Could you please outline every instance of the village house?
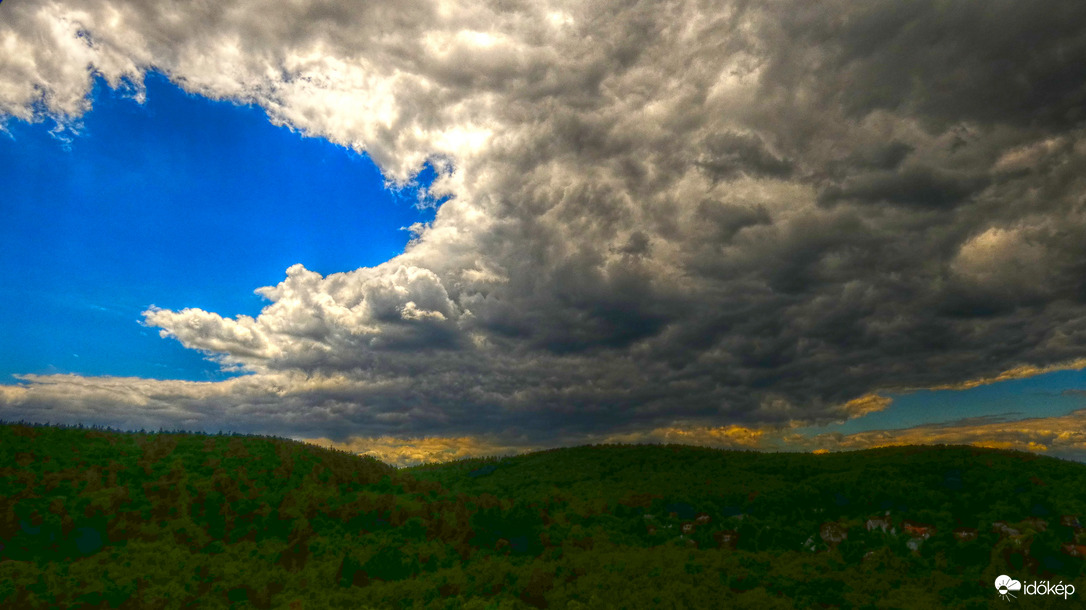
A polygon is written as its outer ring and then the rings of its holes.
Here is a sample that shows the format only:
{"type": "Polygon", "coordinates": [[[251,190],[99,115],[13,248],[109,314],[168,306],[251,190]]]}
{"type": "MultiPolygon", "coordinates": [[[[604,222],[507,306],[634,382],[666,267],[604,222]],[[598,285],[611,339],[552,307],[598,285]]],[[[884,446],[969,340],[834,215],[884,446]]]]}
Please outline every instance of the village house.
{"type": "Polygon", "coordinates": [[[822,523],[820,530],[820,536],[827,545],[834,546],[847,539],[847,532],[840,524],[833,522],[822,523]]]}
{"type": "Polygon", "coordinates": [[[992,524],[993,531],[999,533],[1003,537],[1020,535],[1019,530],[1012,528],[1004,521],[997,521],[992,524]]]}
{"type": "Polygon", "coordinates": [[[975,540],[977,539],[978,533],[976,529],[970,528],[960,527],[953,530],[953,534],[958,541],[963,542],[975,540]]]}
{"type": "Polygon", "coordinates": [[[887,516],[876,516],[868,519],[865,524],[867,531],[871,531],[880,530],[885,533],[889,533],[893,529],[890,518],[887,516]]]}
{"type": "Polygon", "coordinates": [[[933,526],[910,521],[903,521],[902,526],[906,534],[913,538],[926,539],[935,533],[935,529],[933,526]]]}
{"type": "Polygon", "coordinates": [[[698,525],[707,524],[711,521],[711,517],[706,513],[698,513],[695,519],[695,521],[698,525]]]}
{"type": "Polygon", "coordinates": [[[714,532],[713,537],[719,548],[735,548],[737,544],[739,536],[738,532],[731,530],[724,530],[722,531],[714,532]]]}
{"type": "Polygon", "coordinates": [[[1077,545],[1073,543],[1066,543],[1062,545],[1061,549],[1063,553],[1076,558],[1086,558],[1086,545],[1077,545]]]}
{"type": "Polygon", "coordinates": [[[1077,516],[1071,515],[1062,515],[1060,521],[1061,525],[1065,527],[1069,527],[1075,529],[1081,529],[1082,526],[1077,516]]]}
{"type": "Polygon", "coordinates": [[[682,534],[690,534],[694,532],[695,526],[694,522],[686,522],[682,524],[682,534]]]}

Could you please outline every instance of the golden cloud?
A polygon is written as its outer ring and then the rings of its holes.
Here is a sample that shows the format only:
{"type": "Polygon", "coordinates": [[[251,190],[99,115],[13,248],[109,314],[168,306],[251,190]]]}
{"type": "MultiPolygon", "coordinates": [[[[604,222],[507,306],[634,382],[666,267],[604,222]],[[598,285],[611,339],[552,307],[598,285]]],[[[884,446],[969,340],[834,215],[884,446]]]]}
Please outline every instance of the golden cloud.
{"type": "Polygon", "coordinates": [[[985,385],[1006,381],[1021,379],[1064,370],[1078,370],[1086,368],[1086,357],[1070,361],[1043,367],[1031,365],[1024,365],[1013,368],[994,376],[979,378],[958,383],[935,386],[927,389],[936,390],[966,390],[985,385]]]}
{"type": "Polygon", "coordinates": [[[444,462],[467,458],[520,453],[541,449],[542,447],[509,446],[477,437],[438,437],[400,438],[384,436],[375,438],[351,437],[344,441],[335,441],[325,438],[297,439],[305,442],[323,447],[327,447],[363,455],[368,455],[393,466],[402,467],[434,462],[444,462]]]}
{"type": "Polygon", "coordinates": [[[838,410],[845,414],[848,419],[853,419],[886,409],[893,401],[892,398],[882,396],[875,393],[869,393],[849,401],[839,407],[838,410]]]}
{"type": "Polygon", "coordinates": [[[725,448],[759,448],[761,439],[767,434],[767,430],[736,425],[713,427],[706,426],[692,427],[675,426],[658,428],[649,431],[612,435],[605,438],[603,442],[614,443],[673,443],[725,448]]]}

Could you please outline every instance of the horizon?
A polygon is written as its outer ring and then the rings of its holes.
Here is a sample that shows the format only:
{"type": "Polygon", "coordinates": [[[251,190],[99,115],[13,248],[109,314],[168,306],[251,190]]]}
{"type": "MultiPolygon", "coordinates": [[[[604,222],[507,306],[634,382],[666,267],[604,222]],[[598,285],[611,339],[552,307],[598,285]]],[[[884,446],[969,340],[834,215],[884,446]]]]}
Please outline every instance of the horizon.
{"type": "Polygon", "coordinates": [[[304,2],[252,11],[226,4],[172,8],[138,0],[30,1],[0,3],[0,41],[16,51],[0,58],[0,178],[4,191],[0,257],[10,272],[0,292],[0,418],[136,429],[175,426],[287,437],[401,464],[599,444],[681,444],[740,450],[819,452],[918,444],[949,444],[1021,450],[1086,463],[1086,294],[1080,249],[1086,238],[1086,78],[1086,6],[1068,0],[1025,6],[926,2],[797,7],[786,4],[702,6],[551,2],[503,11],[484,2],[414,2],[394,7],[304,2]]]}
{"type": "Polygon", "coordinates": [[[437,460],[423,461],[401,458],[397,461],[391,461],[377,453],[357,452],[337,447],[335,443],[321,443],[312,439],[298,438],[265,434],[234,432],[226,430],[210,431],[171,429],[148,430],[144,429],[120,429],[107,426],[42,422],[10,421],[0,420],[0,426],[21,426],[76,430],[86,430],[125,435],[148,435],[161,434],[234,437],[287,441],[313,446],[317,448],[359,457],[368,457],[400,470],[421,467],[439,466],[475,460],[501,460],[555,451],[604,447],[676,447],[726,452],[772,454],[809,454],[813,456],[912,448],[923,449],[971,449],[998,452],[1016,453],[1049,458],[1072,463],[1086,464],[1086,460],[1012,448],[989,447],[973,444],[923,443],[911,444],[896,444],[857,448],[814,450],[791,448],[746,448],[725,447],[702,444],[688,444],[676,442],[652,441],[624,442],[618,441],[527,449],[518,449],[516,453],[484,454],[445,459],[440,456],[437,460]]]}

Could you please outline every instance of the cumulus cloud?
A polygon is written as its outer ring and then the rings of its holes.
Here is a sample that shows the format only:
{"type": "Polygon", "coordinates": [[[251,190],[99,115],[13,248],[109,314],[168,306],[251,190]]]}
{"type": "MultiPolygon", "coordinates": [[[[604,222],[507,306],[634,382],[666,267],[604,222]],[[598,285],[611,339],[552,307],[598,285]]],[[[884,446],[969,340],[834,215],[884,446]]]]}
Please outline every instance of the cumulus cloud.
{"type": "Polygon", "coordinates": [[[441,171],[429,194],[449,198],[401,255],[381,265],[323,276],[295,265],[279,285],[257,290],[269,301],[260,316],[230,318],[198,309],[147,309],[144,323],[251,376],[207,386],[138,380],[26,377],[0,394],[2,413],[57,420],[100,412],[127,421],[156,420],[277,432],[303,428],[315,438],[473,438],[489,434],[501,446],[538,446],[671,429],[760,430],[834,421],[886,408],[878,390],[948,386],[1016,370],[1038,371],[1083,357],[1086,305],[1081,245],[1086,238],[1086,130],[1086,5],[1072,0],[1020,3],[920,1],[765,3],[408,1],[391,3],[229,1],[178,6],[140,0],[6,2],[0,10],[0,112],[14,120],[79,121],[95,76],[138,91],[144,72],[158,69],[191,93],[260,105],[276,123],[370,154],[393,183],[409,181],[427,159],[441,171]]]}

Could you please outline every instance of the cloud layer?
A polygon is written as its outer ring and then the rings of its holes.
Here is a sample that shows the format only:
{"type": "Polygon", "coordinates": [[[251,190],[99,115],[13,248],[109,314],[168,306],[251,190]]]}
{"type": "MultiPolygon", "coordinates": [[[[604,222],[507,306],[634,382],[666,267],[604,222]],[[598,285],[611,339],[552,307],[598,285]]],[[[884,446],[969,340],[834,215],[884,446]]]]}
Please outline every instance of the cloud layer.
{"type": "Polygon", "coordinates": [[[32,377],[0,393],[3,417],[61,420],[79,417],[320,437],[491,438],[491,446],[544,446],[658,430],[758,430],[840,420],[887,407],[878,390],[947,386],[1076,361],[1086,339],[1086,291],[1081,244],[1086,243],[1086,78],[1086,5],[1073,0],[1032,2],[955,1],[790,3],[405,1],[396,3],[223,1],[182,6],[134,0],[8,2],[0,10],[0,113],[25,121],[51,117],[76,129],[95,76],[138,87],[146,70],[160,70],[191,93],[261,105],[274,122],[368,153],[393,182],[409,181],[427,159],[442,171],[430,195],[450,197],[402,255],[381,265],[322,277],[296,264],[279,285],[258,290],[270,303],[257,318],[195,310],[148,309],[145,324],[252,376],[214,384],[104,378],[32,377]]]}

